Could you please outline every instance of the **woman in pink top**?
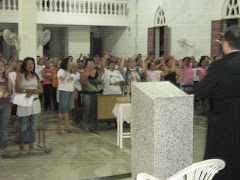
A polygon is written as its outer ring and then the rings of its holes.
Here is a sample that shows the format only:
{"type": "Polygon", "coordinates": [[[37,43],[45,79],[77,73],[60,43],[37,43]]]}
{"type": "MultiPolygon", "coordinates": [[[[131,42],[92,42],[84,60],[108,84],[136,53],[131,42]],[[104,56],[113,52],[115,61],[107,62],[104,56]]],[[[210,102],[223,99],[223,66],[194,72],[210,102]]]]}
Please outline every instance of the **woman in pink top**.
{"type": "MultiPolygon", "coordinates": [[[[206,75],[209,63],[209,57],[207,56],[202,56],[199,62],[198,67],[199,65],[197,72],[199,79],[200,82],[205,76],[206,75]]],[[[200,106],[200,112],[201,114],[205,114],[205,104],[204,100],[199,99],[201,100],[199,100],[200,106]]]]}
{"type": "Polygon", "coordinates": [[[199,78],[199,82],[200,81],[205,77],[208,67],[208,63],[207,58],[206,56],[202,56],[199,62],[198,67],[199,65],[197,73],[199,78]]]}
{"type": "Polygon", "coordinates": [[[187,90],[189,89],[184,89],[184,87],[182,86],[187,85],[192,85],[194,84],[194,80],[193,69],[192,70],[193,66],[191,63],[191,59],[189,57],[185,57],[182,62],[182,71],[180,81],[180,89],[183,90],[187,90]]]}
{"type": "Polygon", "coordinates": [[[162,63],[156,66],[156,63],[153,61],[149,63],[148,66],[148,71],[146,71],[146,74],[145,74],[147,82],[154,82],[161,81],[161,76],[163,76],[163,77],[167,75],[169,73],[166,70],[168,69],[165,64],[165,63],[162,62],[162,63]],[[164,67],[164,71],[157,70],[162,66],[164,67]]]}

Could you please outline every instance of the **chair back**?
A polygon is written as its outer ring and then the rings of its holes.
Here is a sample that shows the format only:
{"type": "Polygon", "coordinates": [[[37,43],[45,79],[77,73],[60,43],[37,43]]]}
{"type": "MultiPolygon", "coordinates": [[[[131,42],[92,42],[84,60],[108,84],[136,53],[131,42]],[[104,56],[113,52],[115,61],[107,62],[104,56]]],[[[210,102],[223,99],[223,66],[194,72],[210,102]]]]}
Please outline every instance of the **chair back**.
{"type": "MultiPolygon", "coordinates": [[[[209,180],[213,179],[214,175],[216,174],[225,167],[225,163],[223,160],[219,159],[212,159],[208,160],[202,161],[198,163],[194,163],[194,164],[180,171],[169,178],[166,180],[209,180]]],[[[145,173],[139,173],[137,176],[137,180],[162,180],[145,173]]]]}
{"type": "Polygon", "coordinates": [[[225,167],[225,163],[223,160],[217,159],[209,159],[211,160],[207,160],[196,163],[180,171],[174,175],[167,179],[168,180],[209,180],[213,179],[214,175],[216,174],[225,167]]]}

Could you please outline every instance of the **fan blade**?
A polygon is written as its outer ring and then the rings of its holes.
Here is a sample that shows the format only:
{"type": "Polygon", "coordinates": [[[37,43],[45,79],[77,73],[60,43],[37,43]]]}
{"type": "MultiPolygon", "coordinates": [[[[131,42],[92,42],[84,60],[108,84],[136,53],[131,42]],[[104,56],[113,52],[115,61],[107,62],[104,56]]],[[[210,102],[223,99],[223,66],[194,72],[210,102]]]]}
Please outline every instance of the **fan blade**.
{"type": "Polygon", "coordinates": [[[14,40],[15,39],[11,36],[15,36],[13,34],[15,33],[13,33],[8,29],[7,29],[3,31],[3,37],[7,44],[11,46],[14,46],[15,45],[14,40]]]}
{"type": "Polygon", "coordinates": [[[20,43],[18,38],[16,38],[14,39],[15,45],[15,47],[17,51],[20,51],[20,43]]]}
{"type": "Polygon", "coordinates": [[[40,42],[41,46],[45,46],[49,41],[51,37],[51,32],[49,30],[45,30],[41,35],[40,38],[40,42]]]}

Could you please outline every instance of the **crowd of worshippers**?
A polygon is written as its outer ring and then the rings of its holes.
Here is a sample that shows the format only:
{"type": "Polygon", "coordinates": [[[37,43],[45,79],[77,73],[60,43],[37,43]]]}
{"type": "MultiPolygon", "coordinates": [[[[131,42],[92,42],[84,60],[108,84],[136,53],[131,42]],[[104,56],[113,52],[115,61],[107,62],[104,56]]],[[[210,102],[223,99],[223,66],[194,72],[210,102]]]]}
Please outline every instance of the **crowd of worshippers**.
{"type": "MultiPolygon", "coordinates": [[[[71,133],[72,131],[69,126],[69,116],[72,108],[82,107],[83,130],[97,133],[96,125],[97,101],[97,95],[120,95],[125,87],[137,82],[146,82],[169,81],[182,89],[185,84],[194,84],[194,82],[199,81],[206,75],[208,67],[212,60],[207,56],[202,56],[197,62],[193,56],[177,60],[172,56],[162,57],[155,59],[153,53],[146,56],[139,54],[134,58],[129,58],[125,53],[120,57],[115,57],[111,55],[111,50],[102,57],[97,56],[91,57],[91,55],[85,56],[81,55],[76,61],[72,56],[67,56],[59,58],[37,57],[36,61],[31,57],[27,57],[23,60],[18,60],[15,56],[11,56],[8,60],[3,59],[2,53],[0,53],[0,153],[3,153],[7,146],[8,127],[10,116],[15,115],[19,117],[19,132],[17,140],[20,145],[20,152],[25,153],[24,143],[29,141],[29,152],[34,153],[34,146],[38,116],[43,105],[43,111],[55,111],[58,115],[57,134],[62,134],[61,122],[64,118],[65,122],[64,131],[71,133]],[[14,98],[24,93],[27,98],[33,97],[32,105],[28,106],[23,106],[14,104],[14,98]]],[[[221,57],[214,57],[214,62],[221,57]]],[[[201,112],[204,112],[204,107],[201,107],[201,112]]]]}

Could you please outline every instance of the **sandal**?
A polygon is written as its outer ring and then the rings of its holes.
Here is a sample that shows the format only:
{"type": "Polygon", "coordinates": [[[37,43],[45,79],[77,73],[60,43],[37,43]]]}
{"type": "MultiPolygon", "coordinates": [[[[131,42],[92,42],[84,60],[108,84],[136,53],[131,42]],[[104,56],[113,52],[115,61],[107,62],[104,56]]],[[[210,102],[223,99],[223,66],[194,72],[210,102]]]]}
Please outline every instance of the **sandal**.
{"type": "Polygon", "coordinates": [[[0,156],[5,157],[9,157],[10,156],[9,153],[3,150],[1,151],[0,152],[0,156]]]}
{"type": "Polygon", "coordinates": [[[83,128],[84,131],[89,131],[89,129],[88,125],[84,125],[83,128]]]}
{"type": "Polygon", "coordinates": [[[29,152],[31,155],[35,155],[36,153],[35,149],[31,148],[33,149],[29,148],[29,152]]]}
{"type": "Polygon", "coordinates": [[[89,131],[96,134],[99,134],[99,131],[95,130],[96,129],[89,128],[89,131]]]}
{"type": "Polygon", "coordinates": [[[69,133],[72,133],[73,132],[72,129],[65,129],[63,130],[69,133]]]}
{"type": "Polygon", "coordinates": [[[24,155],[28,152],[24,149],[19,149],[19,153],[23,155],[24,155]]]}

